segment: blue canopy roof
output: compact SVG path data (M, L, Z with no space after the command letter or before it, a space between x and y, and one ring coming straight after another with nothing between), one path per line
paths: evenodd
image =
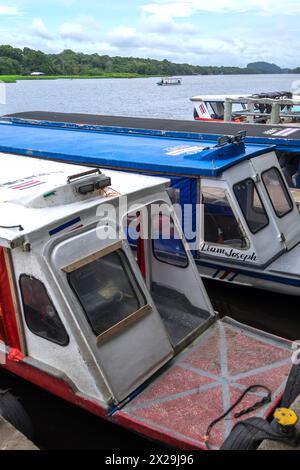
M238 143L230 143L220 146L216 146L216 139L204 140L193 138L176 138L153 135L133 134L116 129L110 132L106 131L84 130L77 128L54 127L49 123L44 126L3 122L0 126L0 151L86 164L132 170L150 171L168 174L194 176L200 175L209 176L216 176L228 168L248 159L276 149L274 146Z

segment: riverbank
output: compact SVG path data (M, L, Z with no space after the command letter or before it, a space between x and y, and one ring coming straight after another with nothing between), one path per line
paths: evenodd
M95 79L128 78L144 78L147 76L133 73L107 73L100 75L95 76L89 75L60 75L50 76L46 75L38 76L9 75L0 75L0 82L9 83L15 83L21 80L46 80L67 79L71 80L76 79Z

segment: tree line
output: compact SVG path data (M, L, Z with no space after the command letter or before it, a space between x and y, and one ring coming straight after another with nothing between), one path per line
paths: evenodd
M190 75L198 74L207 75L232 74L269 73L297 73L300 69L282 69L274 64L270 64L265 62L259 62L251 64L244 68L225 66L205 66L185 64L177 64L165 59L161 61L147 58L121 57L120 56L112 57L106 55L78 53L71 50L66 50L57 54L48 54L38 50L34 50L27 47L23 49L13 47L9 45L2 45L0 48L0 75L29 75L33 72L41 72L47 75L53 76L58 75L82 75L97 76L109 73L117 73L159 76Z

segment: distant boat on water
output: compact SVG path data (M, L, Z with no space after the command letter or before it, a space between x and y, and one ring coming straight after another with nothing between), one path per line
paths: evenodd
M182 79L177 77L166 77L164 78L163 78L156 84L160 86L164 86L181 85L182 83Z

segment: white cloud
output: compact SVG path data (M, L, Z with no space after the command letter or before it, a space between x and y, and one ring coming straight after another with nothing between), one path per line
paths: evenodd
M143 15L141 22L141 28L147 31L154 32L165 34L187 34L196 33L197 29L195 25L191 23L185 22L175 22L174 19L169 16L165 15L164 16L156 14L150 14L148 15Z
M143 57L150 57L200 65L244 65L255 60L266 60L284 66L296 67L299 54L300 43L297 20L300 14L300 0L140 0L138 10L140 14L137 20L130 20L128 7L128 21L118 23L121 13L117 10L112 10L111 17L105 24L106 17L100 14L62 17L60 27L50 16L46 23L40 18L22 20L22 16L15 17L16 28L12 28L13 18L1 16L0 33L5 42L20 47L26 46L47 51L58 52L66 48L89 53ZM69 15L76 11L75 5L79 0L42 0L48 3L58 5L59 1L69 6ZM19 15L23 13L16 7L1 5L0 15ZM29 0L0 0L0 3L23 5ZM86 0L86 11L91 12L88 5L97 0ZM232 14L232 18L223 18L223 14ZM111 24L110 32L104 32ZM235 22L237 17L233 14L241 14ZM30 0L33 4L39 0Z
M174 0L170 2L166 0L161 3L153 3L144 5L141 7L144 12L149 14L165 16L170 17L187 17L191 16L194 12L193 5L189 2L183 2Z
M123 47L132 47L134 46L139 47L140 36L136 29L131 27L123 26L118 26L111 31L107 36L108 42L114 46Z
M52 36L46 27L42 19L40 18L36 18L33 20L32 31L33 35L40 37L44 39L52 39Z
M74 41L80 42L84 42L90 40L90 36L86 31L86 29L83 24L82 24L78 22L67 22L62 24L60 28L60 36L64 39L70 39Z
M5 5L0 5L0 15L20 15L21 13L21 12L18 7L7 6Z
M99 24L97 20L96 22L96 19L90 16L86 15L81 15L83 16L78 16L74 21L74 23L81 24L84 28L88 28L90 30L99 30Z
M300 12L300 5L299 0L271 0L188 0L153 0L152 3L145 4L141 7L144 12L159 15L165 15L175 17L189 17L200 12L227 13L242 13L251 12L266 15L294 15Z

